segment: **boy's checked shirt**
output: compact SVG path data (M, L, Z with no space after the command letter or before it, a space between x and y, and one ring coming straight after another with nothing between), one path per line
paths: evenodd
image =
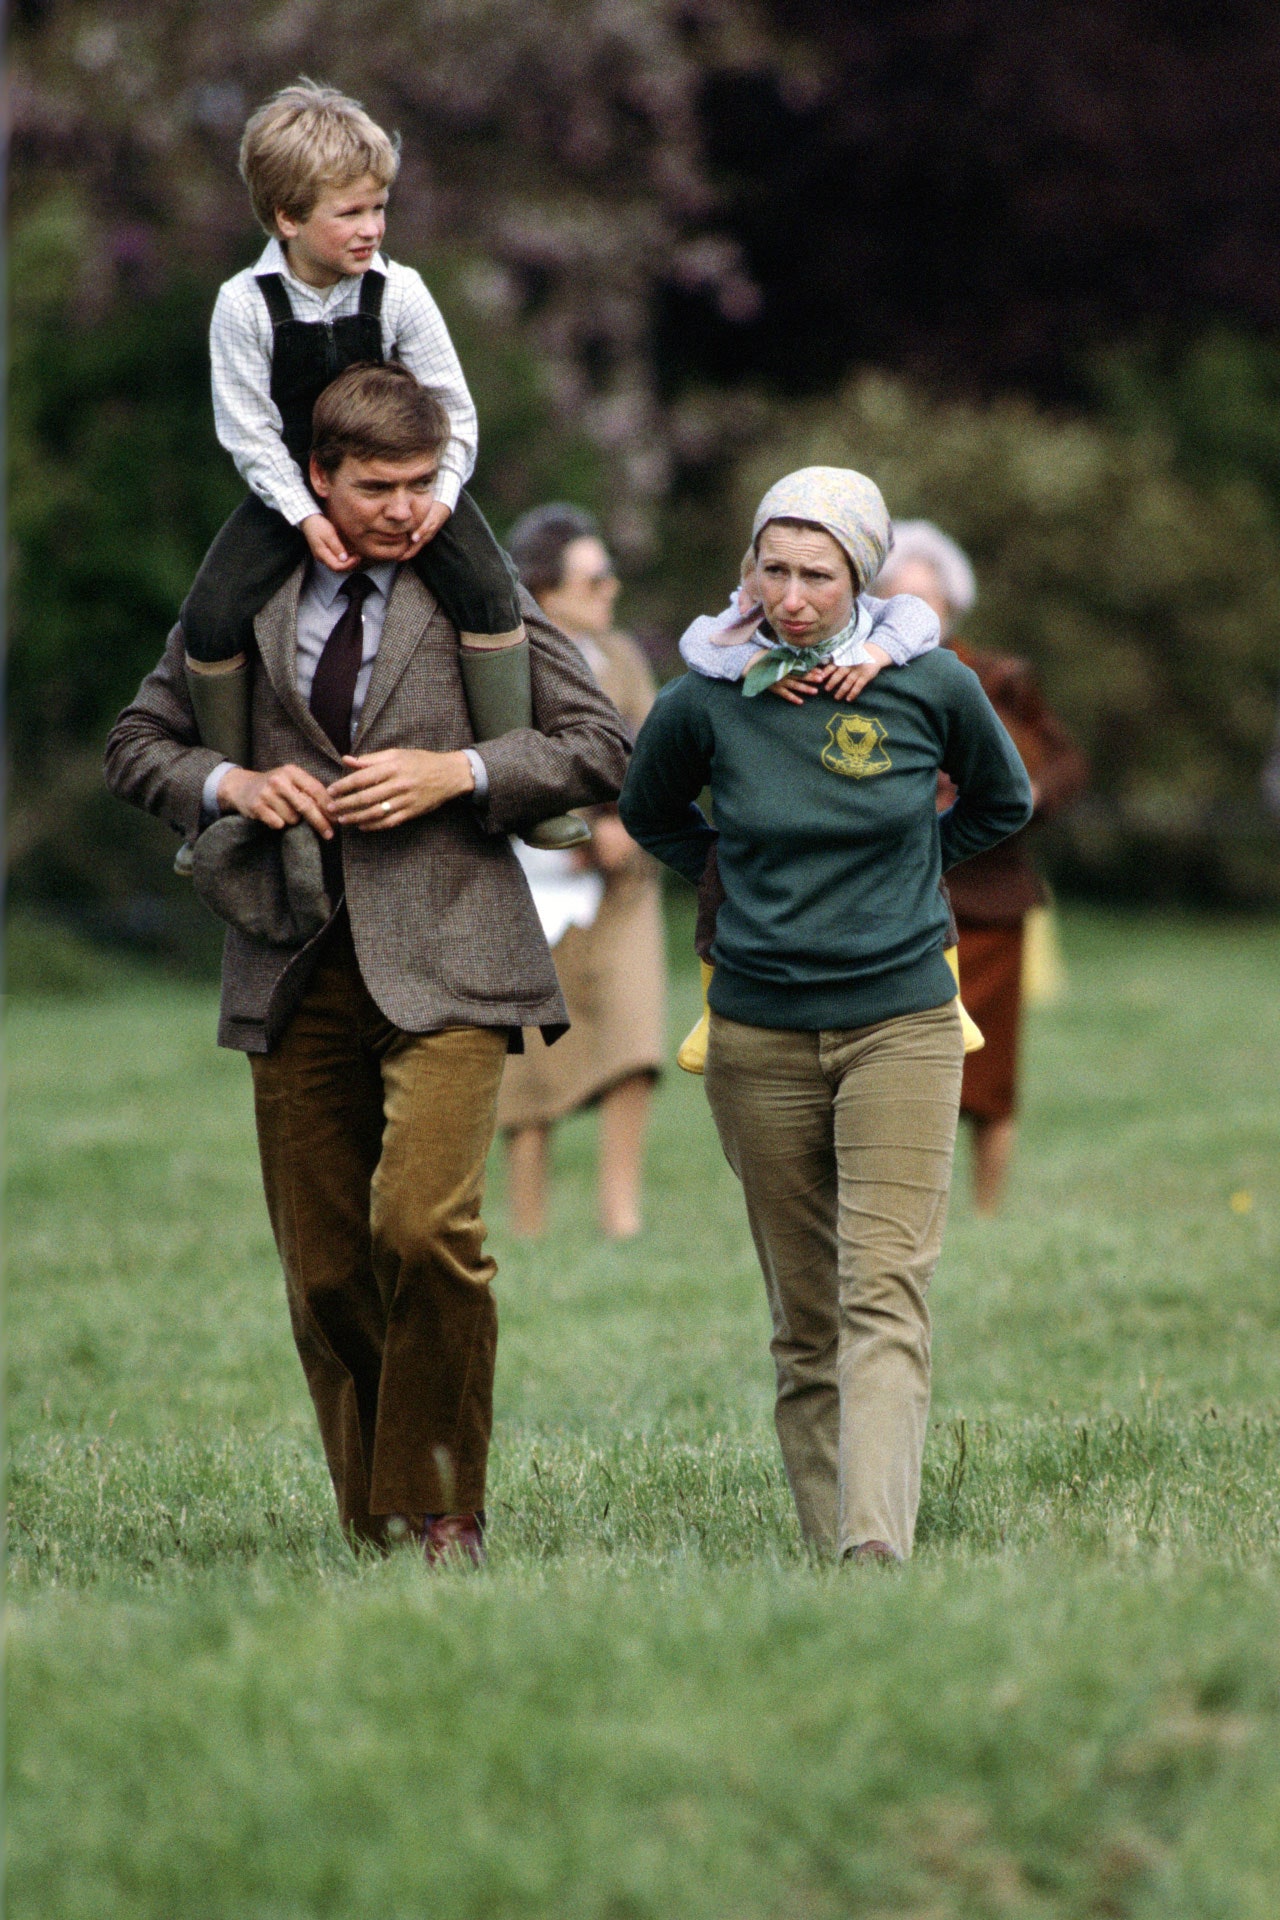
M280 241L272 238L255 264L224 283L217 297L209 333L216 434L250 489L294 526L318 511L316 500L283 442L281 416L270 396L273 325L256 277L273 272L282 276L296 319L312 322L331 321L357 312L363 275L346 276L327 290L311 287L291 273ZM440 311L418 273L376 253L369 269L387 277L380 318L384 356L394 355L439 396L449 415L452 434L441 456L435 498L453 510L462 486L474 470L478 438L477 416L458 357Z

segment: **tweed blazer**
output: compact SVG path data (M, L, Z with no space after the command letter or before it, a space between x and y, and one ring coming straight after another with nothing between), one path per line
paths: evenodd
M536 731L520 730L480 744L474 741L460 676L457 631L411 569L397 572L353 751L370 752L399 746L445 751L476 745L490 777L485 801L464 797L393 829L368 833L341 828L347 912L362 976L379 1009L400 1029L416 1033L454 1026L556 1026L568 1019L528 887L506 836L567 807L612 800L620 789L629 750L627 729L574 648L522 590L521 605L529 640ZM107 784L115 795L163 818L185 835L198 830L204 782L221 756L200 744L186 688L182 629L173 629L160 662L108 736L105 760ZM327 784L343 773L340 757L297 691L296 621L302 567L257 615L252 707L253 763L260 769L293 762ZM307 984L323 933L296 950L269 946L229 926L224 947L219 1043L252 1053L269 1051L280 1037Z

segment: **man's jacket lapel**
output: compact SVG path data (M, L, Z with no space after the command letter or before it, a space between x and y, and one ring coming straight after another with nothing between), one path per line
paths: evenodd
M340 765L341 761L329 737L301 698L297 683L297 611L304 571L299 568L255 617L254 628L262 664L282 706L311 743Z
M360 752L373 724L407 668L421 640L437 604L409 568L402 565L394 580L379 646L352 750Z

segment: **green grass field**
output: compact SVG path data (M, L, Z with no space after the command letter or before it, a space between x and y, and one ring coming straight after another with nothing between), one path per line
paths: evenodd
M720 1158L699 1084L673 1073L659 1094L645 1236L617 1249L593 1233L590 1120L562 1129L554 1233L534 1250L506 1238L497 1163L489 1200L502 1318L488 1569L429 1578L410 1556L356 1563L337 1532L258 1185L245 1063L214 1048L212 995L112 971L100 995L66 954L8 1015L9 1911L12 1920L825 1920L1277 1919L1280 1901L1280 927L1069 918L1070 995L1031 1022L1026 1128L1007 1215L979 1222L959 1180L935 1294L935 1407L916 1560L902 1572L820 1567L802 1555L772 1433L765 1307L735 1182ZM693 978L681 967L672 1029L692 1016Z

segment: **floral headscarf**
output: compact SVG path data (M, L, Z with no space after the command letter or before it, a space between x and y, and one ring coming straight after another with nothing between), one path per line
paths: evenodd
M816 524L829 533L848 558L854 575L855 593L863 592L880 571L890 545L890 519L882 495L875 483L855 470L813 465L788 474L768 490L756 510L752 531L753 545L770 520L793 519Z

